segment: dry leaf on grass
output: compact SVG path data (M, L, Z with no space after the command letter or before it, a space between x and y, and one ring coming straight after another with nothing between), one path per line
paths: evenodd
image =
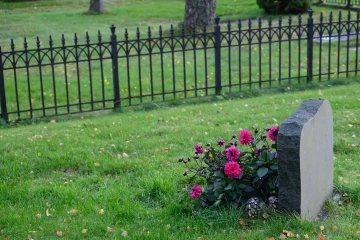
M356 211L356 215L359 217L360 217L360 209Z
M321 232L318 238L318 240L324 240L325 239L325 235L322 233Z
M57 236L61 236L65 233L61 232L63 231L57 230L55 228L54 233L56 233Z
M47 217L51 216L50 211L49 209L46 209L46 215Z
M281 235L280 233L279 239L283 239L282 240L287 238L285 234L284 236L283 232Z

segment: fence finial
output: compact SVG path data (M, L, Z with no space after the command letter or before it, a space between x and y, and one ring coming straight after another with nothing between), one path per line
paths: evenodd
M311 7L308 11L309 17L312 18L314 10L313 12L312 8Z
M110 29L113 36L115 33L116 28L113 23L110 27Z
M173 36L174 32L173 24L171 24L170 29L170 35Z
M11 39L11 45L10 43L11 49L13 52L15 49L15 45L13 39Z
M36 42L37 48L40 48L41 43L38 36L37 35Z
M62 45L65 45L65 38L63 33L62 36L62 40L61 38Z
M86 41L88 45L90 41L90 38L88 32L86 32Z
M140 36L140 32L139 27L137 27L136 34L136 35L139 40Z
M220 17L216 16L215 17L215 24L218 25L219 25L220 19Z
M101 42L102 40L102 38L100 30L98 30L98 41Z
M53 36L49 35L49 46L52 47L53 46L53 42L52 37Z
M125 33L124 34L125 40L128 40L128 31L126 27L125 29Z
M292 23L292 16L289 14L288 22L290 26Z
M162 30L162 26L160 24L159 29L159 36L162 37L163 31Z
M242 22L239 18L238 23L238 29L241 30L242 26Z
M74 42L76 46L78 42L78 38L76 33L74 33Z
M148 28L148 37L151 38L151 30L149 25Z

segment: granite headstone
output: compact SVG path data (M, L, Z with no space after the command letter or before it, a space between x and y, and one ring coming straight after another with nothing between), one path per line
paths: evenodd
M300 107L288 118L280 125L278 136L278 168L279 180L279 210L299 213L304 218L310 220L314 220L321 210L326 200L332 195L333 187L333 121L332 110L330 104L327 100L319 99L303 101Z

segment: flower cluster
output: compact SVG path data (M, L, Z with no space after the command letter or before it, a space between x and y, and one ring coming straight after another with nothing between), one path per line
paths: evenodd
M227 143L222 137L218 139L214 148L209 142L204 147L199 144L195 144L195 157L186 159L180 158L178 162L183 162L186 166L185 176L189 177L186 183L188 187L191 199L199 199L202 206L224 205L233 206L239 206L252 197L257 197L265 200L272 196L277 196L277 143L278 126L274 126L270 128L264 128L264 133L259 133L259 129L254 129L253 133L246 129L241 130L239 134L234 134ZM204 187L200 186L203 183Z

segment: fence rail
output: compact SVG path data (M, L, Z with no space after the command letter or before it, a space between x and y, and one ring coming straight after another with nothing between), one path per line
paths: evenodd
M48 41L48 47L43 47L38 37L35 48L29 49L26 38L20 51L11 39L10 49L2 51L0 46L0 94L1 118L8 120L50 116L115 108L150 102L218 94L222 92L241 91L255 87L263 88L284 84L306 82L314 80L322 81L341 76L356 76L359 70L359 13L348 12L343 16L341 12L336 16L330 15L326 18L321 14L318 22L314 22L313 12L310 8L307 19L289 17L285 20L279 19L239 21L235 23L228 22L226 26L220 25L219 18L215 19L214 31L207 31L206 27L199 34L193 29L192 33L186 34L185 29L177 36L172 26L166 35L160 27L156 38L150 28L144 36L137 30L135 38L130 38L126 28L122 40L118 40L115 25L110 27L111 32L110 41L104 41L100 31L94 43L86 33L85 43L80 44L76 33L72 44L67 43L63 34L60 46L54 46L51 35Z

